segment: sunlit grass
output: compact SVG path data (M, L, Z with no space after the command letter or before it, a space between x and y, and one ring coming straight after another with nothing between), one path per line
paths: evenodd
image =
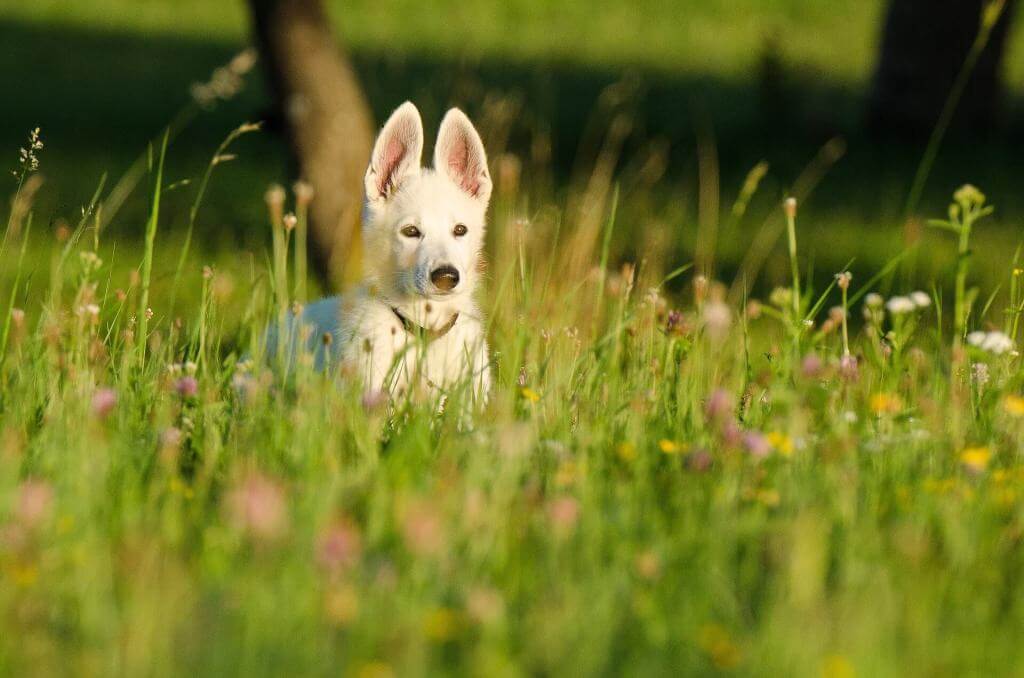
M12 674L269 674L346 672L361 675L593 673L935 674L998 673L1014 665L1024 614L1020 595L1024 419L1018 321L1024 299L1020 269L962 260L962 286L954 284L955 266L937 270L935 290L907 287L898 264L908 258L898 241L883 257L891 262L815 289L808 271L815 228L791 205L796 283L750 299L751 280L728 287L692 268L687 255L623 216L643 184L602 182L600 172L562 197L520 175L508 156L496 177L485 301L497 383L485 408L469 413L456 389L441 412L431 399L370 400L346 373L316 374L302 358L288 376L266 367L261 342L293 270L287 246L216 263L182 253L185 239L160 230L169 195L190 204L199 185L158 180L159 146L139 185L150 190L152 249L119 246L116 231L98 231L110 186L54 232L35 223L22 194L1 250L7 274L0 289L6 343L0 364L0 671ZM958 209L982 209L986 198L973 188L957 194ZM611 265L611 245L636 255L628 266ZM766 260L791 276L785 252ZM849 356L841 336L848 320Z

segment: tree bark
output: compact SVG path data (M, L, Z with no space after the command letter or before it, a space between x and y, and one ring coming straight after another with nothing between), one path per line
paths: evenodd
M363 201L363 176L370 156L373 130L371 114L354 71L332 33L329 20L321 0L248 0L256 39L277 113L289 142L298 176L314 186L314 196L309 208L311 255L314 267L325 282L339 284L347 275L346 266L357 260L359 254L354 251Z
M879 59L869 98L866 123L870 131L883 135L897 135L916 139L926 137L934 127L945 102L979 32L980 18L988 0L890 0L883 32ZM1008 0L1006 7L977 63L958 106L953 125L956 129L979 133L989 133L998 121L1003 92L1002 72L1008 28L1016 0Z

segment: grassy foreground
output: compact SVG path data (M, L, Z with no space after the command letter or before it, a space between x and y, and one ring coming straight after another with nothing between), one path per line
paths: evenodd
M171 300L179 285L152 286L155 258L179 261L161 237L162 159L157 147L145 183L154 187L145 248L132 274L112 273L100 230L102 198L56 239L41 273L23 255L31 221L29 206L17 200L1 250L15 281L0 296L0 671L9 675L273 675L576 674L953 675L1013 672L1024 624L1022 521L1024 402L1017 339L1022 296L1020 269L1007 270L1000 302L974 290L968 256L971 229L983 230L988 207L977 189L963 188L939 230L952 231L963 256L941 286L954 288L954 298L922 292L884 299L867 293L894 280L899 259L872 279L840 277L825 291L805 288L796 204L786 205L795 284L758 303L667 258L668 248L647 247L637 266L608 267L608 245L616 234L617 192L596 180L562 210L519 219L526 196L513 166L499 167L490 238L493 255L486 298L498 384L484 410L467 413L458 389L444 402L367 398L343 375L315 375L302 362L287 379L262 365L261 331L303 286L294 276L286 233L276 231L274 256L254 262L243 281L181 256L180 276L202 289L196 301ZM29 178L39 149L26 148L21 171ZM686 294L667 300L668 282Z

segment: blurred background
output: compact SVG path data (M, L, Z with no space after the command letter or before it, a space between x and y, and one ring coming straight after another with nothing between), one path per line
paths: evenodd
M0 4L0 148L13 170L29 129L42 128L41 177L34 189L35 237L44 239L79 214L107 173L102 195L123 187L103 239L130 254L141 241L150 200L150 179L120 182L170 123L174 134L168 154L160 241L171 253L155 274L166 284L202 174L222 139L242 122L264 121L264 129L232 143L233 160L217 166L196 222L192 259L229 268L260 260L269 237L263 195L270 182L289 185L301 174L317 188L313 214L317 265L336 280L352 279L358 269L351 237L371 135L392 109L407 98L418 104L427 127L428 149L441 114L452 104L464 108L482 130L499 187L498 208L528 221L549 210L584 214L590 201L607 213L615 186L619 189L613 259L636 260L657 249L668 262L710 261L721 278L748 277L763 288L785 279L788 264L779 248L781 198L793 191L801 198L801 249L822 281L853 259L854 274L868 276L908 243L923 245L902 268L908 283L925 286L955 261L948 235L924 229L923 218L944 216L951 191L968 181L981 187L997 207L996 218L977 233L978 253L994 286L1015 253L1024 201L1020 183L1024 129L1024 23L1012 1L981 31L982 0L605 0L550 2L539 0L374 0L3 0ZM964 85L925 181L913 187L928 142L960 76ZM212 73L251 44L261 53L258 63L238 83ZM745 210L733 208L744 184L761 179Z

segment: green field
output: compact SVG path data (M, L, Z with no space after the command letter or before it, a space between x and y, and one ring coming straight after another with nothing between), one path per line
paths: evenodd
M495 170L483 303L497 382L486 407L473 407L463 388L451 388L442 411L432 398L367 399L351 378L313 373L303 360L287 375L263 351L264 328L293 300L275 301L271 282L295 273L271 267L264 191L273 181L291 185L282 143L269 132L249 133L231 146L238 159L216 166L207 196L197 203L198 182L221 138L268 108L256 73L238 96L196 116L170 144L161 176L159 134L189 104L189 88L246 45L243 3L190 0L35 1L0 6L0 149L16 210L1 202L0 279L0 675L763 675L850 676L1021 675L1019 641L1024 628L1024 373L1019 352L1024 293L1019 256L1021 199L1013 124L992 142L951 140L941 153L919 212L953 224L907 226L901 210L922 148L877 148L856 125L875 50L881 2L791 0L670 2L345 3L334 15L379 120L405 98L424 111L428 139L447 105L463 105L482 129L495 169L505 153L523 160L521 176ZM606 177L595 159L616 117L632 126ZM1020 21L1010 51L1011 114L1024 85ZM36 125L43 129L38 173L24 173L17 154ZM715 243L714 279L696 276L691 262ZM740 191L748 171L764 159L771 167L756 189ZM789 239L782 199L804 190ZM195 239L183 250L191 209L196 208ZM849 268L854 276L844 295L834 275ZM782 68L764 76L765 55L777 55ZM551 144L551 157L530 155L538 140ZM963 218L979 218L957 245Z

